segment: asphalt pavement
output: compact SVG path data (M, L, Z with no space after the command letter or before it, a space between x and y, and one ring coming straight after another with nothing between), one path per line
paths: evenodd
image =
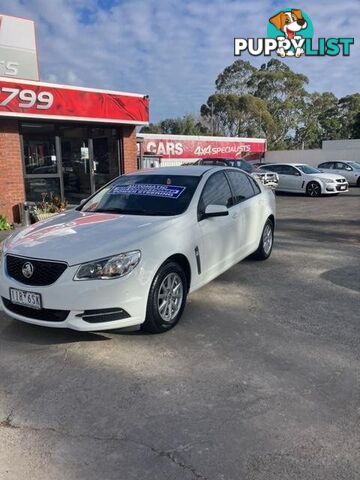
M132 480L185 480L189 479L228 480L331 480L360 478L360 189L353 188L347 194L323 198L283 195L277 197L278 219L275 247L271 259L265 262L245 260L199 291L191 295L183 318L176 328L164 335L147 335L134 332L117 332L90 334L35 327L0 316L0 480Z

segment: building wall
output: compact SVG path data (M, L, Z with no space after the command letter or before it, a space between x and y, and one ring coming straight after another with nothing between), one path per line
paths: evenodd
M13 119L0 119L0 214L5 216L10 223L20 223L18 204L25 201L24 179L23 170L21 146L18 121ZM137 170L136 127L126 125L122 128L123 136L123 147L124 165L125 173L131 172ZM116 177L117 171L114 175Z
M322 144L322 149L325 150L351 150L360 149L360 139L348 139L346 140L331 140L323 141Z
M24 202L25 198L20 138L19 133L18 121L13 119L0 119L0 214L5 215L9 222L11 223L20 221L19 215L18 204Z
M354 149L342 148L344 149L324 150L319 149L307 150L297 150L275 151L269 151L265 153L265 162L272 163L305 163L313 166L317 166L320 163L327 161L348 160L360 162L360 149Z
M124 167L125 173L129 173L137 170L137 154L136 131L136 127L132 126L124 126L122 130L123 132L123 145L124 163Z

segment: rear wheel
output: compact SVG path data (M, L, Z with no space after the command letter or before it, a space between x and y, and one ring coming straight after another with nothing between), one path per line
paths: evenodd
M321 187L319 183L314 181L311 182L310 181L306 188L306 192L308 196L313 197L319 197L321 194Z
M150 289L147 308L146 319L142 326L142 329L151 333L162 333L174 327L180 319L185 306L187 293L187 283L185 274L181 267L176 262L168 262L163 265L156 274Z
M270 257L272 250L273 246L274 232L274 225L271 219L268 219L264 227L258 248L252 256L258 260L265 260Z

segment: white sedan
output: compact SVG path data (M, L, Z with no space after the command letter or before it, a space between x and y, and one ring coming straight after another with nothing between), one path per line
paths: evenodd
M142 325L143 329L154 333L167 331L177 323L184 309L187 295L204 285L249 255L254 254L259 259L267 259L272 251L275 220L275 201L273 192L242 171L225 167L173 167L143 171L119 177L101 189L76 209L38 223L10 236L3 246L0 279L0 305L9 316L25 322L50 327L63 327L86 331L91 331Z
M323 194L336 194L348 191L349 186L347 180L342 176L338 174L328 173L323 173L318 169L308 165L304 164L276 163L278 164L267 164L259 167L260 170L266 170L278 173L279 181L277 191L300 193L306 194L312 197L317 197Z
M341 175L341 176L345 177L349 184L350 185L355 185L360 187L360 163L352 161L330 161L323 163L319 164L318 167L321 171L327 173L327 172Z

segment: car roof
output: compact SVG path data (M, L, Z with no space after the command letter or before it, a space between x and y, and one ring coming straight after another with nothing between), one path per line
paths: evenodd
M246 160L239 158L225 158L215 157L217 158L211 157L204 157L199 160L204 161L225 161L223 162L230 161L242 161L246 162Z
M262 164L268 166L279 165L283 165L296 166L294 167L299 166L306 166L304 165L308 166L308 164L302 163L286 163L282 162L284 163L270 163Z
M163 167L158 168L146 169L139 170L128 175L137 175L141 174L152 175L168 175L191 176L201 176L209 170L222 170L227 167L219 166L205 165L191 165L187 166Z

